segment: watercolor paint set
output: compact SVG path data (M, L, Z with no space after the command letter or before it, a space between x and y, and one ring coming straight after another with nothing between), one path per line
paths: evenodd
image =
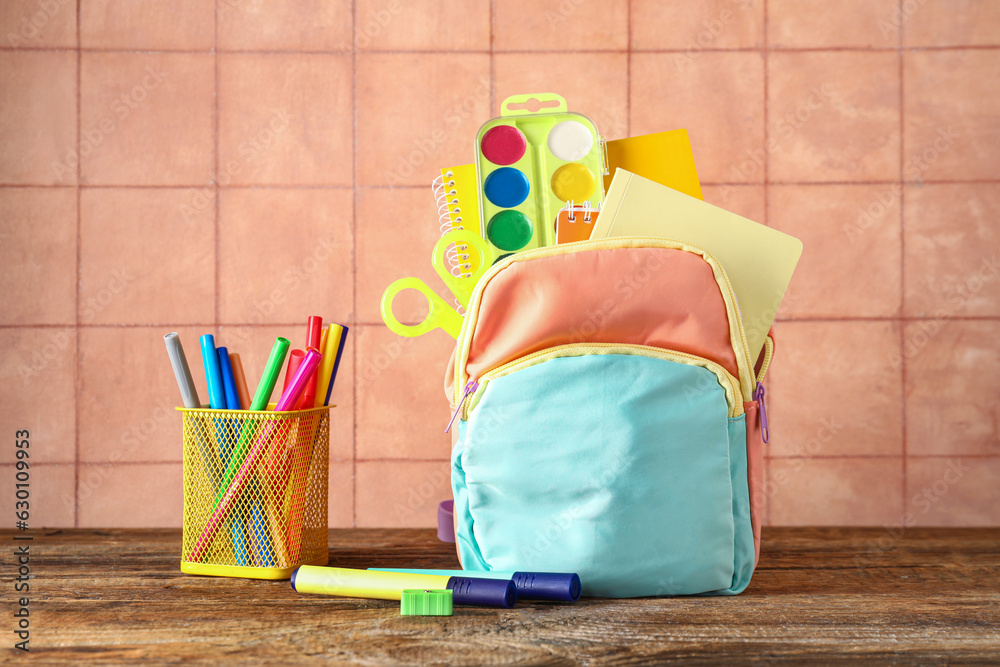
M509 97L501 104L501 116L490 120L481 127L476 137L476 164L482 236L490 243L497 258L513 252L556 244L555 223L558 212L570 201L589 201L595 208L604 197L603 177L608 171L604 141L593 122L584 115L568 111L565 99L557 94L528 94Z

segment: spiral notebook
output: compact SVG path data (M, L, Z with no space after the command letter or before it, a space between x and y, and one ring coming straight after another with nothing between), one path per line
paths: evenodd
M432 186L438 208L440 233L443 235L453 229L464 229L480 232L480 220L476 171L474 163L460 166L442 168L440 176L433 181ZM447 256L447 261L454 274L469 272L471 274L478 269L479 258L473 252L472 256L461 254L459 249L452 247Z
M592 208L588 202L581 206L575 205L570 201L559 213L556 220L556 232L557 244L562 244L588 240L591 234L600 212L600 203L597 209Z

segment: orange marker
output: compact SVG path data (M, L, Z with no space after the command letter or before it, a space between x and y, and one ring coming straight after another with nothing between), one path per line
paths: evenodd
M250 408L251 400L249 395L248 386L239 354L234 352L229 352L230 359L240 405L240 409L246 410Z

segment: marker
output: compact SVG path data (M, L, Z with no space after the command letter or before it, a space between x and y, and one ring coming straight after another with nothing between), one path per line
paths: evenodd
M253 556L251 550L249 536L246 532L243 520L238 517L234 517L231 526L231 538L233 550L237 566L246 566L251 565Z
M230 410L238 410L240 406L236 383L227 347L218 347L217 351L226 404L226 408ZM249 541L244 529L244 523L240 517L233 517L231 523L231 535L233 551L237 565L246 566L250 564ZM219 442L222 465L228 467L232 459L238 443L233 441L238 439L235 434L240 431L237 418L223 418L221 423L230 425L224 431L227 435Z
M183 348L177 333L172 332L165 335L164 339L173 370L181 393L183 405L187 408L202 408Z
M457 604L509 608L513 607L517 599L517 591L512 581L508 580L377 571L303 565L292 573L290 582L293 589L301 593L307 593L392 600L401 600L403 591L409 589L448 589L453 591L453 603Z
M329 324L322 332L320 348L325 355L318 371L318 384L313 408L325 405L334 365L336 363L339 340L335 333L336 324Z
M226 403L218 355L216 349L213 334L204 334L200 339L209 397L209 401L211 409L226 409Z
M250 408L251 400L249 394L248 387L240 356L238 353L230 352L230 363L236 384L239 401L239 409L246 410Z
M274 422L269 422L257 437L253 446L236 473L232 481L217 500L215 508L191 553L190 562L200 562L230 510L240 495L258 461L272 438L276 428L280 430L275 438L280 441L288 427L286 423L280 426ZM286 411L291 409L299 399L311 374L315 372L322 355L314 350L310 350L276 405L275 411ZM287 459L287 446L283 451ZM273 534L271 538L278 539Z
M321 347L322 329L322 317L318 316L310 316L308 319L306 348L313 348L323 352ZM317 387L318 373L311 378L303 395L301 403L300 409L307 409L315 407L315 399L317 392Z
M217 350L226 406L226 409L235 410L240 409L240 402L234 373L231 364L227 347L219 347Z
M444 576L509 580L513 581L520 599L560 601L577 601L581 594L581 583L578 575L573 573L522 572L504 571L482 571L384 568L369 568L370 571L422 574Z
M300 466L299 474L292 479L291 490L292 503L289 508L289 520L287 534L288 553L292 562L298 562L300 552L305 508L304 502L300 503L293 500L305 496L308 471L311 465L313 448L315 444L316 427L319 421L319 415L315 415L315 419L310 419L298 425L305 430L293 437L293 443L286 451L277 468L272 469L275 492L281 494L288 485L288 477L292 470L292 462L300 457L300 450L305 449L308 454L307 461L304 466ZM310 385L315 390L315 382L319 367L318 365L316 371L312 374L301 397L295 406L295 410L313 409L314 400L308 394ZM319 350L310 346L306 351L319 354Z
M254 503L251 508L252 518L252 534L255 544L254 552L258 558L255 561L255 565L261 567L271 567L275 565L271 549L270 540L268 533L268 529L259 503ZM251 484L251 495L255 497L259 497L257 484L254 480Z
M277 337L273 346L263 374L250 407L250 410L264 410L267 406L281 370L290 342L287 338Z
M323 405L329 405L332 392L344 349L349 328L345 326L337 324L331 324L327 340L327 349L331 349L331 345L335 344L337 349L335 361L330 376L329 383L326 389L326 393Z
M304 359L305 351L298 349L294 349L290 351L284 377L283 392L287 389L290 383L302 361ZM296 405L291 409L297 409Z
M227 406L224 392L219 359L215 345L214 336L210 334L201 335L200 341L208 391L210 408L214 410L225 410ZM230 448L226 448L225 427L225 421L217 417L212 419L215 424L217 453L224 467L229 460Z
M282 392L286 390L292 379L305 354L305 351L298 349L293 349L289 352L288 361L284 376Z
M164 336L166 346L182 397L185 408L201 409L201 405L184 351L177 333L172 331ZM196 442L204 464L206 477L213 485L217 483L217 465L213 462L214 456L210 446L211 436L205 432L202 422L195 420Z

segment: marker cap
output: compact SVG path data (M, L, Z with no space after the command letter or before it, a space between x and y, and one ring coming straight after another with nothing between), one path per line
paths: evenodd
M451 577L448 582L447 587L453 591L453 604L511 608L515 605L517 598L517 590L513 581L502 579L479 579L467 577Z
M164 339L168 353L182 397L182 402L186 408L202 408L183 348L176 331L165 334Z
M580 578L574 573L533 572L491 571L424 569L370 568L370 570L389 572L398 572L425 575L432 575L481 579L497 579L512 580L515 585L519 599L527 599L561 601L576 601L580 597L582 590Z
M402 591L401 599L400 614L406 616L412 615L417 616L453 616L453 592L447 589L441 590L407 589Z
M559 601L577 601L581 594L581 584L579 576L574 573L540 573L516 572L513 576L513 581L521 598L525 599Z

